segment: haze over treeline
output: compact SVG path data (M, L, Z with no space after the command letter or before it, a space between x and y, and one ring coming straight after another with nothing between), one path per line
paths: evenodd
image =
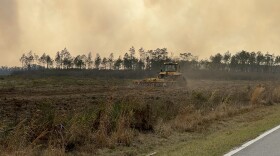
M229 0L179 0L175 1L161 0L143 0L135 1L127 0L109 1L87 0L59 0L50 0L46 1L40 0L0 0L0 65L6 65L10 66L19 65L18 57L23 53L29 52L31 50L38 53L47 53L54 56L58 49L66 46L73 55L79 55L90 52L94 54L98 53L103 56L108 56L111 52L116 56L124 54L132 44L137 48L144 47L148 49L155 49L159 47L166 47L175 54L189 52L201 58L207 58L211 55L228 51L235 52L245 49L249 51L260 51L274 53L277 55L280 53L280 26L279 17L280 1L276 0L237 0L233 1Z
M179 63L184 71L191 69L192 70L224 71L231 72L263 72L280 73L280 55L276 55L268 53L262 53L261 51L255 52L250 52L243 50L234 54L230 53L229 51L222 54L218 53L209 57L209 59L202 60L191 53L181 53L177 56L170 54L167 48L158 48L154 50L145 50L144 48L136 49L133 46L122 56L115 57L113 52L107 57L102 57L98 52L94 58L91 53L74 56L65 48L62 50L57 52L53 58L50 54L43 53L41 56L31 51L28 53L24 53L19 60L22 64L22 68L16 67L16 70L43 70L47 69L64 70L80 69L111 70L144 71L142 70L151 71L158 71L162 68L164 63L169 62L175 62ZM135 56L138 52L139 57ZM1 68L5 70L5 67Z

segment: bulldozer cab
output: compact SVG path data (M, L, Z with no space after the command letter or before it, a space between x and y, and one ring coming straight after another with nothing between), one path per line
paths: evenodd
M164 72L179 72L179 67L178 63L164 63L164 65L161 71Z
M178 63L164 63L160 73L159 72L158 78L163 79L169 78L172 79L176 78L176 77L181 75L180 70Z

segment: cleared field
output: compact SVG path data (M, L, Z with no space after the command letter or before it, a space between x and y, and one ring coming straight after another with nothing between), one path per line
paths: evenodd
M91 155L144 155L156 151L160 153L164 147L169 147L173 144L180 144L206 137L216 131L227 127L231 120L239 116L247 115L249 119L244 122L259 120L258 116L251 112L257 112L261 110L271 110L269 106L278 104L280 100L280 82L276 81L224 81L188 80L188 88L166 88L136 87L132 85L131 80L108 79L104 80L100 79L66 77L32 78L11 77L1 77L0 83L0 154L37 155L70 155L74 154Z

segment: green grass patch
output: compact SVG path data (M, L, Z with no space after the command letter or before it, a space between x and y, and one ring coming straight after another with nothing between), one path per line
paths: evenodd
M176 155L189 156L187 155L194 156L217 156L222 155L228 152L235 147L237 147L250 140L257 137L257 136L266 131L275 127L280 124L280 105L275 105L277 106L273 106L254 110L253 112L246 113L231 119L227 119L230 121L225 121L229 124L221 129L213 132L209 134L202 134L190 140L166 147L159 149L160 152L157 153L157 155ZM252 122L252 114L256 117Z

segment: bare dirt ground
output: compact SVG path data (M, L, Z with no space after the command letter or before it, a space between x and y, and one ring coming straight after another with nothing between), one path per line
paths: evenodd
M72 78L60 77L33 79L14 77L3 77L0 81L0 115L1 119L0 136L1 149L5 149L3 153L14 154L19 151L24 155L28 153L35 155L39 153L45 155L51 151L56 151L49 155L64 154L80 154L89 155L93 154L110 155L127 155L144 154L154 150L153 148L176 142L181 142L196 136L200 133L206 133L213 130L212 124L221 119L252 111L257 107L271 105L278 103L279 97L277 93L280 82L273 81L221 81L199 80L189 80L187 87L176 88L142 87L133 86L130 80L122 80L110 79L106 80L83 78ZM25 142L14 144L17 136ZM63 126L63 130L57 130L58 125ZM21 132L18 128L26 130Z

